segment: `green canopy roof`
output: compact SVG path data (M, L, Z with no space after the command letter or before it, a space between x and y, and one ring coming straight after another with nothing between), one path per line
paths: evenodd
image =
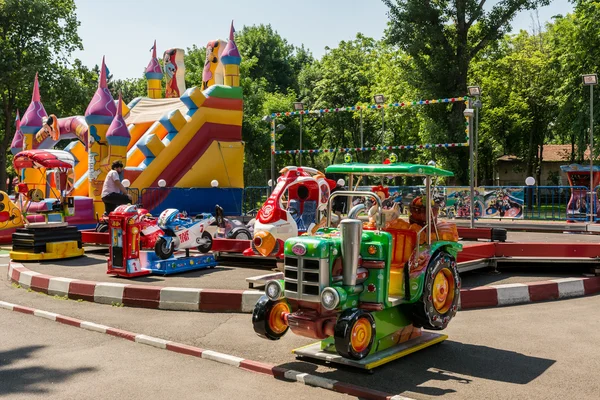
M325 172L335 174L373 175L403 175L426 176L438 176L442 177L451 176L455 176L452 172L427 165L421 165L405 163L377 164L355 163L347 163L343 164L340 164L328 166Z

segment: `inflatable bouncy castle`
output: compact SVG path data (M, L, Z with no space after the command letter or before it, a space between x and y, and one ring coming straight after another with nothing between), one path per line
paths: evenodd
M114 161L121 160L126 166L122 178L130 180L130 188L138 192L143 206L155 215L177 203L178 208L185 209L186 202L193 201L195 208L211 212L217 203L228 213L237 213L241 208L244 149L241 134L243 102L239 76L240 55L234 40L234 31L232 23L228 41L216 40L208 43L207 51L211 56L207 58L201 87L185 88L184 50L175 48L164 51L162 67L157 55L156 41L152 49L152 56L145 72L147 83L147 97L133 99L127 104L119 98L116 102L108 87L106 64L102 61L97 89L84 115L61 118L47 114L42 102L37 74L35 79L32 100L12 141L11 150L15 155L24 150L51 149L63 139L72 140L64 149L75 159L73 179L69 195L77 200L76 214L85 210L88 215L101 215L105 210L100 196L104 179ZM26 168L20 171L20 181L32 189L52 186L43 168ZM165 180L166 187L158 190L158 182ZM210 187L213 180L219 181L219 188ZM185 193L187 188L193 188L193 197ZM93 219L85 227L93 226Z

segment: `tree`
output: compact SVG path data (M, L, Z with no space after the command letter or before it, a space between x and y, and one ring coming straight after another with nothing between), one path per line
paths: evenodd
M76 17L74 0L2 0L0 4L0 72L0 104L2 108L0 115L0 172L0 189L6 188L6 174L7 151L14 133L14 120L17 106L23 109L29 101L33 79L36 72L58 69L67 62L67 57L76 49L82 49L81 40L77 34L78 22Z
M312 55L303 47L297 48L290 44L268 25L258 25L260 26L243 27L241 31L236 33L236 42L243 59L257 59L247 71L249 77L254 80L264 78L267 83L267 92L273 92L279 91L285 93L291 88L298 93L298 87L297 76L302 68L313 61Z
M511 29L510 22L517 13L523 10L530 10L549 3L549 0L501 0L488 11L484 10L486 0L382 0L389 8L390 25L386 35L389 42L398 46L411 57L410 62L404 65L411 70L411 84L418 89L422 96L432 98L456 96L466 93L469 68L472 59L488 46L500 39ZM464 105L456 102L450 109L428 108L427 113L445 134L447 140L463 142L464 137L463 129L464 119L462 115ZM465 181L467 168L465 153L457 153L448 164L458 173L459 178Z

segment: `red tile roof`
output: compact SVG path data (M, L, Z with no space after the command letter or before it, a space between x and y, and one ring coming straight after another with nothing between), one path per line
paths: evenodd
M543 145L543 162L560 162L564 163L569 161L571 153L571 145ZM521 161L520 157L513 155L503 155L496 160L508 162ZM584 159L589 159L589 149L586 149L584 153Z

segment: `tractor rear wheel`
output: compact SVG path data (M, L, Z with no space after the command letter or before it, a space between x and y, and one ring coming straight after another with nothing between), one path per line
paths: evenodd
M427 269L425 283L421 299L414 306L413 310L414 326L432 330L441 330L446 328L450 320L453 318L457 311L460 292L460 279L454 257L445 252L438 252L431 260Z

